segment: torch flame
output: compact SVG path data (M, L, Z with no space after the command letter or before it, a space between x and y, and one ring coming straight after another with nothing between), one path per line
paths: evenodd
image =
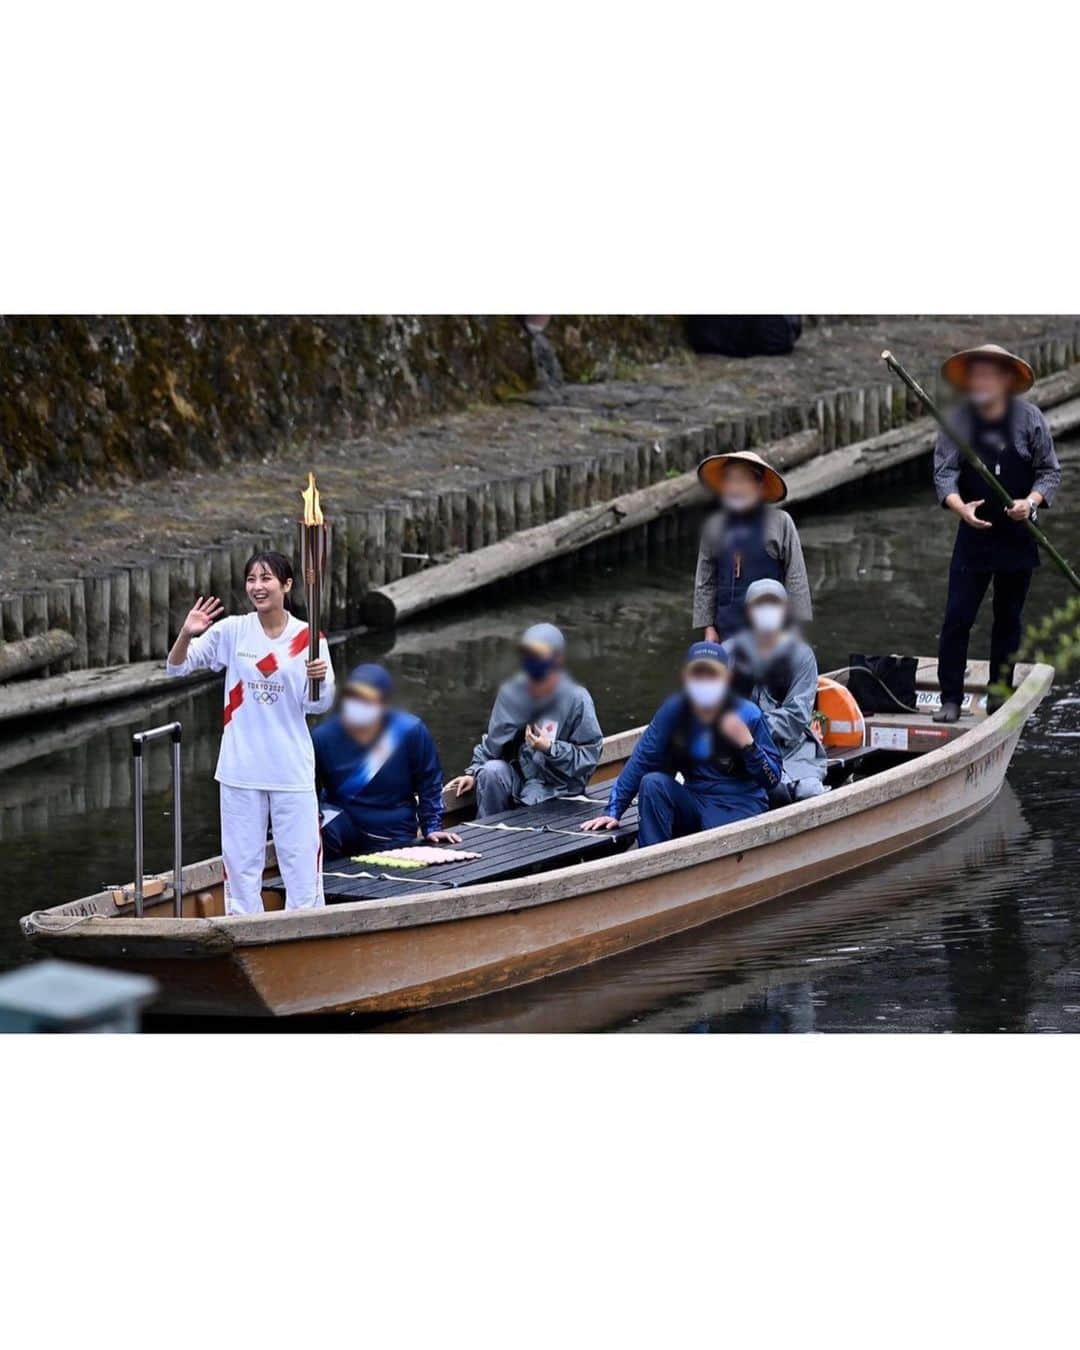
M320 498L313 472L309 472L308 479L308 487L301 494L304 506L303 525L310 526L323 524L324 519L320 503Z

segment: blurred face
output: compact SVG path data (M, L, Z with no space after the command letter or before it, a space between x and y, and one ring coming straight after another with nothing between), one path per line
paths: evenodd
M530 696L538 700L551 695L557 685L561 676L561 658L553 653L531 647L521 647L521 664L527 679Z
M969 397L978 409L995 410L1004 406L1012 390L1013 380L1010 372L996 361L976 360L969 363L967 381Z
M758 476L748 465L736 462L726 464L723 475L721 496L723 503L728 509L736 511L748 511L761 504L764 498L764 486Z
M246 577L246 592L249 600L258 613L267 613L284 608L285 597L292 589L292 579L283 584L266 563L255 563Z
M695 663L686 667L684 674L684 690L696 714L708 721L717 715L727 693L729 682L727 672L710 663Z
M781 631L786 620L786 606L778 599L762 599L749 606L747 611L750 624L756 633L763 635L771 635Z
M380 698L348 692L343 696L341 706L341 716L344 726L355 739L364 741L375 733L381 724L387 706Z

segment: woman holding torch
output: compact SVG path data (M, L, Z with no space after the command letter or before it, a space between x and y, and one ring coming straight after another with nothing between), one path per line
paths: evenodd
M325 638L319 637L316 657L309 653L309 627L288 611L294 571L288 559L278 552L256 552L245 564L245 588L254 612L222 618L224 607L216 597L198 597L168 655L167 673L179 677L200 669L225 670L224 727L216 773L219 785L226 914L261 912L268 822L272 827L278 865L286 886L286 909L308 908L323 905L322 856L312 742L304 717L326 711L334 701L334 679Z

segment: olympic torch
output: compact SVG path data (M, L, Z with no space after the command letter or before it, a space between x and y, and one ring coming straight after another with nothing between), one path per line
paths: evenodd
M299 553L304 584L308 623L308 660L315 660L319 657L323 594L329 564L330 544L330 524L324 520L314 474L309 472L307 489L301 493L303 504L303 518L298 524ZM309 682L309 699L313 702L318 699L321 681L312 678Z

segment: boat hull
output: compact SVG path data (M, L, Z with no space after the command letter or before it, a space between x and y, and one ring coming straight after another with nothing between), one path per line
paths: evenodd
M989 805L1000 789L1024 722L1049 687L1051 671L1037 666L1005 709L952 743L860 783L737 825L549 874L380 905L338 905L327 909L208 920L120 919L31 934L59 954L149 973L162 985L161 1012L261 1017L350 1012L381 1013L436 1007L525 984L633 949L866 865L946 831Z
M173 1011L220 1011L227 999L231 1010L286 1015L319 1012L385 1012L435 1007L535 981L650 943L873 862L952 828L988 805L1001 788L1007 760L999 756L1000 770L988 770L977 788L950 777L920 795L918 802L888 803L860 815L857 831L847 818L759 849L720 857L672 872L521 910L422 926L240 949L226 977L234 988L237 975L245 993L242 1009L224 987L212 989L196 1008L187 994L178 1004L166 999ZM896 817L900 805L912 818L898 831Z

